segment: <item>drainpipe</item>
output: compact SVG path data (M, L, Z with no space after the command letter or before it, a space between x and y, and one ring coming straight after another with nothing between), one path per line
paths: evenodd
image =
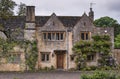
M69 55L68 57L69 49L69 40L68 35L69 37L68 29L66 29L66 46L67 52L66 50L67 55L66 60L67 58L67 71L69 67Z

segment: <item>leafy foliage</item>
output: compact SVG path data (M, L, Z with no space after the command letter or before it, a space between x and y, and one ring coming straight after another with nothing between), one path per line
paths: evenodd
M14 1L10 0L0 0L0 16L3 22L0 24L0 30L4 32L6 35L11 33L8 33L11 31L9 29L5 29L5 27L6 21L9 17L14 15L14 11L13 13L14 8L16 5L16 3ZM9 37L11 35L6 36Z
M8 52L9 54L12 49L13 51L13 48L16 44L16 42L12 41L8 40L10 39L3 40L5 39L0 38L0 56L4 57L8 57L9 56Z
M97 61L101 64L99 65L102 66L110 65L109 62L110 64L109 58L111 54L111 45L112 45L110 41L110 37L107 35L97 35L92 37L94 41L94 51L95 49L97 53L98 52L101 58ZM98 40L98 38L99 38L99 39Z
M13 15L15 13L13 12L15 5L16 7L16 3L14 1L10 0L0 0L0 17L4 18L4 19L8 18L8 17Z
M94 22L95 26L100 27L114 27L114 32L115 38L119 33L120 35L120 30L119 32L120 28L120 24L117 22L118 21L114 19L107 16L103 17L100 18L95 20Z
M26 14L26 4L22 3L20 3L20 5L18 7L18 13L17 11L18 16L25 16Z
M115 48L120 48L120 34L116 36L118 37L115 38Z
M88 54L95 53L94 49L91 47L93 47L93 43L90 41L80 41L78 42L74 45L73 50L75 52L76 56L76 62L78 69L80 69L86 66L86 62L87 56Z
M99 53L101 57L99 60L100 65L105 66L103 65L108 65L108 61L105 59L108 59L110 57L111 49L111 45L112 45L110 41L110 37L107 35L96 35L92 37L93 39L93 41L80 41L76 43L73 47L73 50L76 55L76 63L79 69L86 66L86 61L87 55L89 55Z
M21 40L23 41L17 41L17 43L20 47L24 49L25 54L25 58L26 62L25 60L26 65L26 69L28 65L29 69L30 70L34 71L35 69L36 64L38 57L38 53L37 49L38 51L37 46L37 42L36 41L32 41L24 40L25 41Z
M30 70L35 70L36 63L38 58L37 45L37 43L36 42L32 42L31 44L31 48L27 54L26 52L27 57L26 58L26 64L28 65Z
M100 72L97 71L92 74L85 74L81 76L81 79L119 79L119 78L116 74L105 72L104 72L100 71L102 72L98 71Z
M95 20L94 23L97 27L114 27L115 24L118 24L117 21L112 18L111 18L107 16L103 17L100 18Z

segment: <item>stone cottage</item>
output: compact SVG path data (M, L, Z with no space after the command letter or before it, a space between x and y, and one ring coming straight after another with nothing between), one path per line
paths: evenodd
M5 24L6 28L6 29L10 29L10 35L13 39L20 40L24 40L24 39L32 41L35 40L37 40L38 46L38 55L37 68L51 67L52 66L56 68L57 69L66 69L75 68L76 66L74 59L74 54L72 50L73 45L77 42L81 40L92 40L91 36L98 34L106 34L110 35L112 44L114 44L114 29L112 28L101 28L95 27L93 23L94 19L94 13L91 7L88 15L85 13L84 12L82 16L58 16L54 13L50 16L35 16L35 7L33 6L27 6L26 16L14 16L8 19ZM92 55L87 58L91 61L86 62L88 66L95 65L96 67L97 63L98 55L96 54L97 55ZM17 31L14 29L16 29L20 28L20 32L16 34L13 33ZM19 56L19 59L24 58L23 53L21 57L21 52ZM2 23L2 20L0 20L0 23ZM112 49L114 47L113 45ZM20 68L19 69L20 71Z

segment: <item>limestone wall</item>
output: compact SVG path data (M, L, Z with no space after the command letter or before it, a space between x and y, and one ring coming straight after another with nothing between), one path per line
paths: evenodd
M25 69L25 58L24 53L20 53L20 60L21 58L20 63L11 63L7 62L5 58L0 59L2 60L0 63L0 71L24 71Z
M120 49L114 49L113 52L113 57L115 58L116 62L116 64L120 65Z

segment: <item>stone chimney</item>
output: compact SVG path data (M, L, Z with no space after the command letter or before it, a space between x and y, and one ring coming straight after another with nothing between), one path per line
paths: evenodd
M94 20L94 10L93 12L92 8L90 8L89 17L90 17L93 22Z
M29 22L35 22L35 6L27 6L27 7L26 11L27 9L26 14L26 21Z

